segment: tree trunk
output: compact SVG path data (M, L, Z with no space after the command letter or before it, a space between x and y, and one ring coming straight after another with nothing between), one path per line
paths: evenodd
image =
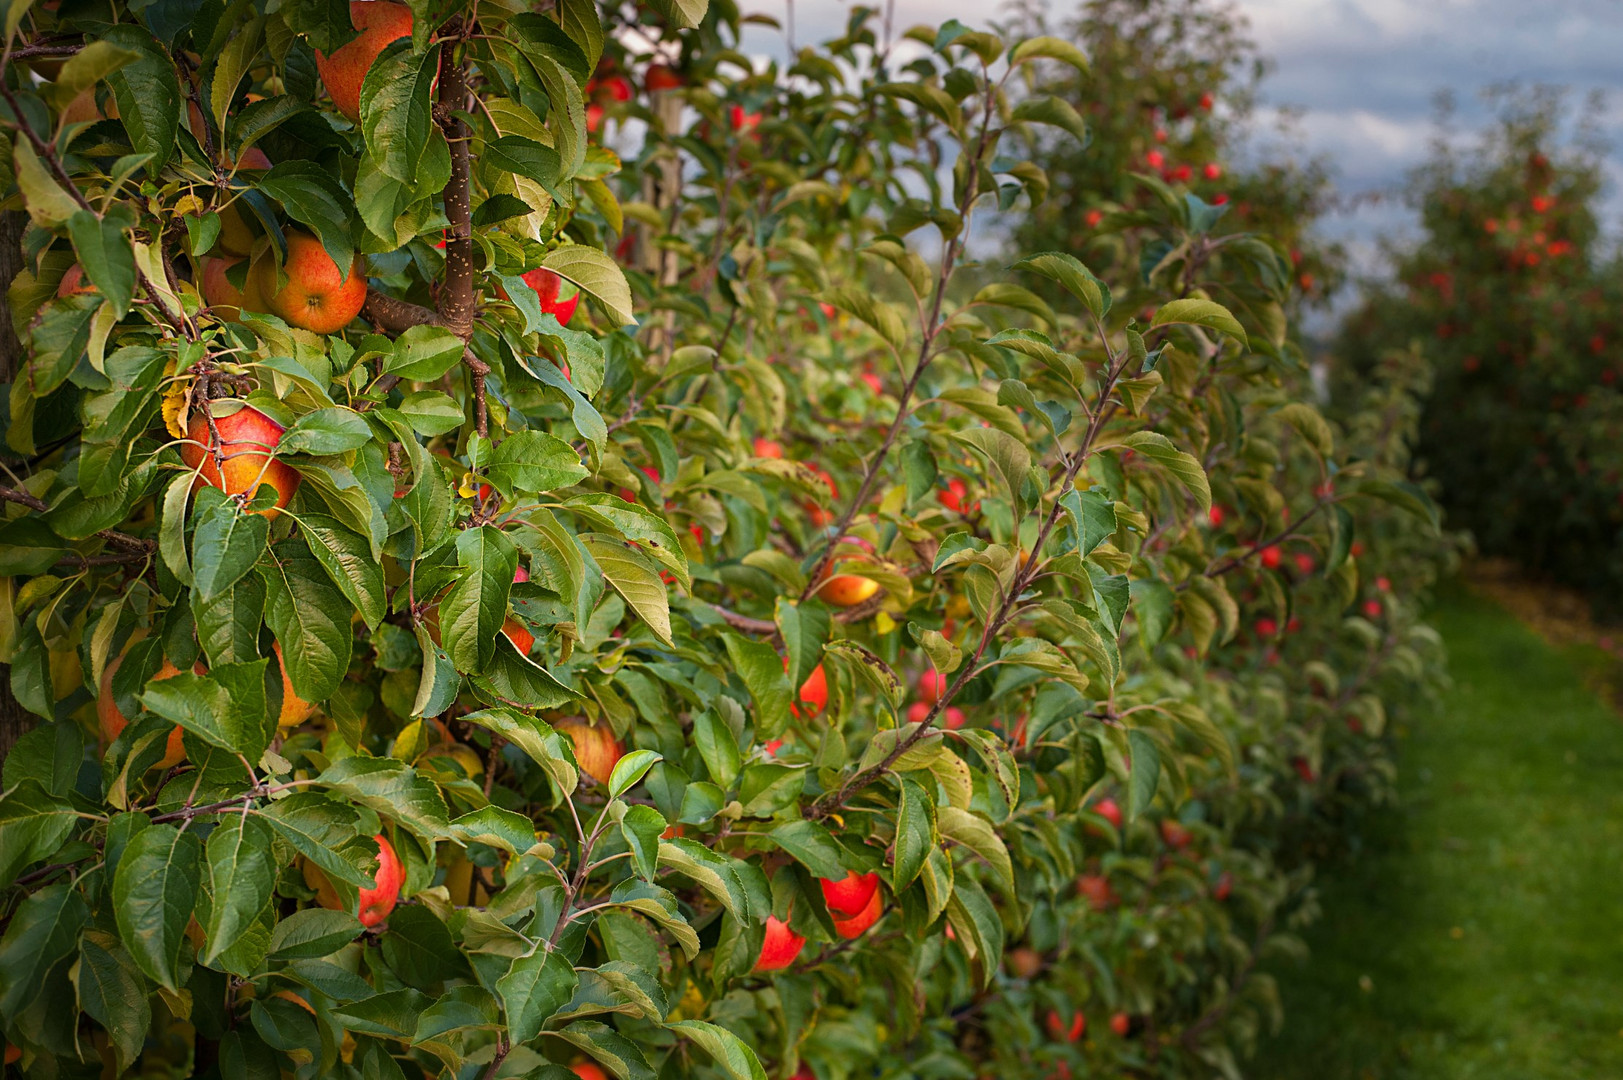
M16 376L22 364L22 346L13 330L11 313L6 291L14 278L23 268L22 236L28 220L24 213L17 211L0 212L0 381L9 386ZM20 705L10 689L10 664L0 664L0 764L4 761L19 738L34 726L35 717Z

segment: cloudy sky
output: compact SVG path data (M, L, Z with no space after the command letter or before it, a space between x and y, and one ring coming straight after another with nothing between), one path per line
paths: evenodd
M1608 94L1603 128L1613 141L1613 178L1623 179L1623 125L1616 114L1623 83L1623 0L1229 0L1249 18L1254 39L1274 66L1263 87L1263 102L1271 109L1288 108L1301 111L1294 124L1296 148L1329 160L1346 208L1326 221L1326 231L1349 242L1360 268L1373 269L1376 237L1402 234L1413 220L1401 205L1405 174L1423 159L1435 134L1437 94L1451 91L1457 103L1455 126L1467 130L1485 117L1478 94L1485 86L1510 81L1567 85L1579 96L1596 89ZM897 28L954 17L972 25L1000 16L1001 0L896 0ZM799 42L830 36L842 26L850 5L842 0L793 0ZM783 17L785 0L744 0L743 9ZM781 52L782 43L761 30L746 43L751 52ZM1615 235L1623 218L1623 200L1614 181L1607 210ZM1063 19L1076 0L1048 0L1050 14Z

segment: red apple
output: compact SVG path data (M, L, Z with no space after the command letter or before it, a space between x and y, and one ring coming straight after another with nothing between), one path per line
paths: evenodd
M1282 551L1278 545L1269 545L1261 550L1259 555L1261 564L1268 569L1276 569L1280 566L1282 559Z
M286 505L299 485L300 475L295 469L268 453L278 445L284 429L264 413L246 405L231 414L214 419L214 427L219 436L219 455L223 470L216 461L213 438L207 417L200 411L194 412L188 421L187 440L180 445L181 456L186 465L199 473L193 484L194 491L205 484L224 491L228 495L250 494L261 484L270 485L278 495L275 505L263 513L272 519Z
M96 702L99 725L103 743L110 744L127 726L128 720L118 709L112 689L113 676L124 658L121 654L105 666L100 685L100 691ZM160 769L168 769L186 760L183 738L183 729L177 725L168 736L165 755L157 764ZM179 670L165 658L156 674L148 682L165 680L179 674ZM193 666L196 673L202 674L207 670L200 662Z
M1113 1033L1120 1037L1124 1038L1129 1034L1131 1023L1129 1016L1123 1012L1117 1012L1110 1017L1109 1025Z
M650 92L659 92L678 89L684 85L684 81L679 74L669 67L662 64L653 64L648 67L645 74L645 87Z
M593 1062L584 1061L569 1066L570 1070L581 1080L610 1080L609 1076L600 1066Z
M879 583L869 578L849 574L831 575L835 559L825 564L815 595L834 607L847 608L863 603L880 591ZM840 542L854 545L870 554L874 551L873 546L861 538L847 537Z
M338 110L352 122L359 122L360 95L365 76L381 52L393 41L412 35L414 18L408 5L387 0L351 0L349 8L351 22L360 33L351 41L337 50L329 57L319 50L314 53L317 69Z
M856 914L846 919L834 919L834 928L839 936L846 939L854 939L862 934L880 919L883 913L883 905L881 893L876 889L865 907Z
M541 313L553 315L561 325L568 326L579 304L580 294L576 287L554 272L538 267L523 274L522 278L537 294ZM504 299L510 299L505 289L498 285L497 292ZM567 295L561 296L567 286Z
M1123 814L1117 803L1112 798L1103 798L1093 808L1094 812L1108 821L1118 830L1122 828L1124 820Z
M1093 910L1104 911L1114 906L1117 900L1107 877L1094 874L1084 874L1078 878L1077 886L1078 894L1086 899Z
M820 879L820 886L830 911L840 916L851 917L862 913L878 890L880 883L878 873L859 874L850 870L844 879Z
M245 298L250 309L257 307L256 300L263 297L265 307L290 325L321 334L333 334L343 329L358 315L366 300L367 286L364 258L357 253L346 277L316 238L305 233L289 231L286 235L288 251L283 267L287 280L286 286L276 291L276 271L273 259L262 257L250 268ZM364 0L380 4L386 0Z
M814 718L826 708L828 700L828 690L826 673L822 664L818 664L810 673L797 692L795 704L791 704L791 711L797 718L806 719ZM784 662L786 671L788 662L786 656Z
M386 836L380 833L373 837L379 848L373 886L359 889L357 913L363 926L374 927L387 918L395 906L405 879L404 869L394 849ZM323 872L312 863L305 861L303 865L303 875L307 884L317 892L317 904L331 910L344 910L344 906L330 881Z
M1086 1021L1084 1014L1077 1010L1067 1022L1057 1010L1051 1009L1047 1015L1045 1025L1051 1038L1057 1041L1076 1043L1085 1031Z
M1160 824L1161 836L1166 844L1176 849L1183 849L1188 847L1193 839L1193 835L1185 826L1173 819L1163 819Z
M779 459L784 458L784 448L782 444L773 440L757 437L753 443L753 450L756 456L764 458Z
M766 930L761 951L753 970L757 972L782 971L793 963L803 948L806 939L792 931L787 923L780 921L774 916L769 915L766 921Z

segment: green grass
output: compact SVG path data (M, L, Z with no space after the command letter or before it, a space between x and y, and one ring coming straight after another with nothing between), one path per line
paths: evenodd
M1454 684L1439 714L1421 717L1399 741L1401 807L1370 821L1362 854L1320 873L1323 919L1307 933L1311 959L1279 971L1286 1027L1245 1071L1257 1080L1544 1080L1623 1078L1623 721L1581 685L1578 655L1548 646L1501 609L1480 598L1453 593L1433 615L1449 647Z

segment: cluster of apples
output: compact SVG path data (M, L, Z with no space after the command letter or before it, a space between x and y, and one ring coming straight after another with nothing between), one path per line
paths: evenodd
M820 879L820 886L838 934L847 940L859 937L883 916L884 906L878 873L859 874L850 870L844 879ZM768 915L762 948L754 968L755 972L771 972L786 969L798 958L807 940L792 930L787 922Z

